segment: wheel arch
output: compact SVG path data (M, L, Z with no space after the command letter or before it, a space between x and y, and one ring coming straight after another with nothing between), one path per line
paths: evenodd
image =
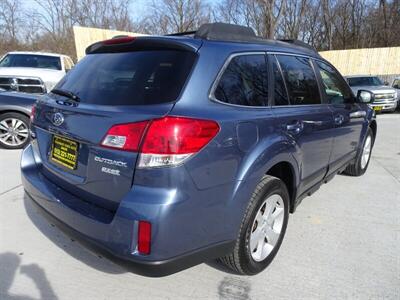
M265 174L266 175L274 176L284 182L288 190L290 198L290 205L289 210L292 214L293 213L295 209L295 198L297 193L296 184L296 174L294 168L294 167L290 162L286 161L282 161L277 163L271 167L269 169Z
M2 115L8 113L15 113L23 115L28 118L30 118L30 116L26 111L13 109L8 109L4 110L0 110L0 115Z
M251 197L261 179L266 175L274 176L280 178L287 185L290 197L290 212L294 212L296 195L300 177L299 164L295 158L295 154L297 150L295 145L284 139L281 139L275 143L261 145L258 149L254 149L249 155L241 165L233 191L232 197L227 205L230 212L229 217L231 228L230 234L235 238L239 230L242 219Z

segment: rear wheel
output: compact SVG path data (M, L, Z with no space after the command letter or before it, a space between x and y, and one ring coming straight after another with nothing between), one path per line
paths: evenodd
M370 161L374 140L374 136L371 128L368 128L367 134L362 147L357 156L355 162L347 166L347 167L343 173L347 175L354 176L359 176L363 175L366 171L368 167Z
M0 147L8 149L17 149L24 148L29 142L29 118L23 114L15 113L7 113L0 115Z
M277 253L282 242L287 227L289 211L289 195L286 186L280 179L267 175L261 180L253 194L243 219L235 247L232 252L228 255L218 260L239 274L253 275L262 271L270 264Z

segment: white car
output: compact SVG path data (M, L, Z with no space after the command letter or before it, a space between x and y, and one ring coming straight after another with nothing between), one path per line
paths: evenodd
M35 52L9 52L0 59L0 88L8 90L31 93L45 93L50 91L59 81L74 65L74 64L71 58L65 55L51 53Z

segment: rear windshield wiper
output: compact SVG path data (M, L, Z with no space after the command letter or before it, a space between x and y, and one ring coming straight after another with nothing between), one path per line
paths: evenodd
M51 93L59 95L64 96L71 99L76 102L80 102L80 98L72 92L66 90L60 89L54 89L50 91L52 92Z

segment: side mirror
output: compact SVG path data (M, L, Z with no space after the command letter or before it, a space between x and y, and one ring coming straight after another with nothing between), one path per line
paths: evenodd
M358 90L357 95L357 101L360 103L366 103L368 104L373 102L374 100L374 94L369 91L365 90Z
M389 82L387 81L385 81L384 84L385 86L389 86Z

